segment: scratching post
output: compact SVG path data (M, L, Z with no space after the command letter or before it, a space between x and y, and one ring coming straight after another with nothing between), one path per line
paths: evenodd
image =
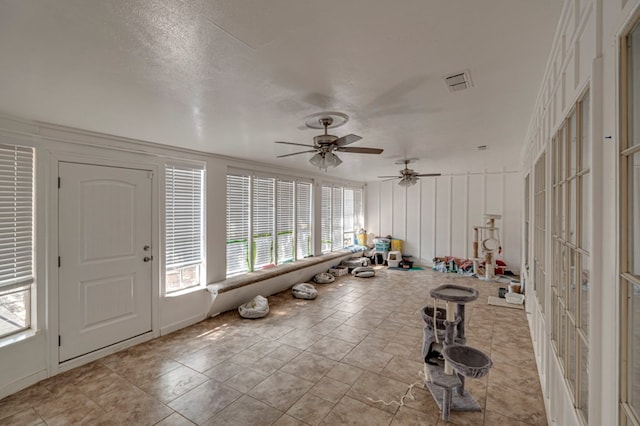
M484 260L485 266L485 273L483 279L490 280L494 278L495 272L495 263L496 257L494 253L500 249L500 242L497 236L499 228L495 226L495 221L502 218L500 215L490 214L485 214L486 225L482 226L474 226L473 259L474 274L478 275L478 262ZM483 260L479 255L479 247L485 256Z
M448 301L446 303L446 320L445 325L446 329L445 340L445 345L450 345L454 343L453 338L453 329L450 325L454 323L455 319L455 315L454 308L452 302ZM444 370L445 374L449 375L453 375L453 369L449 362L445 361L445 365Z
M478 298L478 291L472 288L448 284L444 284L432 290L430 294L436 300L444 300L446 304L446 312L440 308L427 306L423 310L424 329L423 354L425 361L425 384L441 410L443 421L449 421L450 410L459 411L481 411L480 406L465 389L465 377L480 378L487 374L492 365L490 358L478 350L465 345L466 341L464 325L465 315L465 304ZM435 361L429 356L436 337L443 340L442 354L444 361Z

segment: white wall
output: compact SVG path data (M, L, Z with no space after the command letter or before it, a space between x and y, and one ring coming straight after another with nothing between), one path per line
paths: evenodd
M590 299L589 386L589 424L619 424L619 325L620 321L618 271L619 248L618 209L619 201L616 189L618 185L619 79L619 40L640 10L640 0L565 0L562 15L532 118L523 155L524 173L533 172L535 161L550 145L551 136L556 133L562 121L585 90L589 88L591 100L592 168L591 224L589 228L592 244L591 262L592 292ZM530 324L549 421L561 425L579 424L568 389L561 373L561 367L550 342L550 306L548 297L543 307L532 292L527 297ZM551 189L550 184L551 156L547 154L547 224L551 223ZM546 265L551 265L550 226L547 226ZM546 294L550 294L551 274L548 266ZM532 256L533 237L529 249Z
M315 188L320 188L323 183L338 183L358 187L363 183L334 181L324 175L279 168L264 164L217 156L213 154L179 149L151 143L28 121L0 114L0 143L28 145L36 148L36 275L34 297L37 301L33 315L33 330L0 340L0 399L42 379L98 358L130 345L177 330L204 319L212 308L212 297L205 288L166 297L162 296L162 265L164 238L162 223L164 197L163 172L165 162L170 159L206 162L206 270L207 284L226 279L226 174L229 167L258 171L285 176L303 176L314 180ZM153 178L152 253L154 257L153 285L152 332L142 337L110 347L62 364L58 362L58 343L57 219L57 170L60 161L75 161L96 164L132 166L156 171ZM271 294L275 288L271 283L255 284L241 291L225 293L225 309L233 308L233 303L243 303L259 293ZM280 277L279 285L288 282L292 285L306 272L300 271ZM321 206L317 202L315 208L318 213Z
M499 171L470 171L465 174L452 174L429 178L421 178L417 184L407 188L399 186L396 181L378 182L367 182L366 203L367 207L365 224L368 232L383 236L390 235L403 241L403 252L411 255L422 264L431 266L433 257L450 256L468 258L473 256L473 225L484 225L484 214L500 214L503 218L497 221L503 252L498 258L504 261L512 271L519 272L521 263L521 235L522 185L519 172L504 169Z

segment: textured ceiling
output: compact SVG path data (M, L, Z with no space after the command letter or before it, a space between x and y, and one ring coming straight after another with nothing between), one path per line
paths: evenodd
M280 159L275 156L297 151L297 147L274 144L275 139L308 144L319 131L303 127L304 117L322 111L341 111L352 117L348 124L331 132L339 136L352 132L364 138L351 146L384 148L383 155L339 154L345 163L328 173L355 180L373 180L377 175L395 173L400 167L392 163L402 157L420 157L413 169L425 173L516 167L561 10L562 0L340 0L189 0L101 1L97 0L5 1L0 2L0 111L21 117L311 171L308 154ZM474 88L454 93L448 91L442 76L467 69L471 72ZM487 151L476 151L477 145L488 145Z

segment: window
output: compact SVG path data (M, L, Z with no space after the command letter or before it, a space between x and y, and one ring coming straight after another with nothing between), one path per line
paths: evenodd
M296 258L299 259L310 256L313 252L312 247L312 211L311 184L307 182L296 182L296 188L295 199L297 200L295 204L296 213L295 217L296 227Z
M527 272L529 271L529 248L530 234L529 236L530 228L530 210L529 212L530 204L530 174L527 174L525 178L524 187L524 248L523 255L524 263L524 267Z
M0 337L28 329L31 325L31 287L34 280L33 263L33 224L34 154L32 148L4 145L0 145Z
M343 246L353 245L356 232L355 225L355 213L354 209L355 205L354 195L355 191L352 189L344 189L344 199L343 218L344 216L343 225Z
M340 249L344 247L344 226L343 193L343 188L338 188L334 187L332 190L332 218L331 222L332 226L331 238L332 242L332 250Z
M169 293L200 285L204 282L203 272L204 256L204 169L178 165L167 164L165 168L165 268L165 291Z
M588 389L589 369L588 358L589 336L589 301L591 285L590 272L590 196L591 192L590 179L590 147L589 94L587 93L578 102L564 121L552 141L553 211L552 243L553 253L551 296L552 339L556 353L563 368L563 373L573 398L573 403L584 422L588 423Z
M295 186L293 181L283 181L279 180L277 184L277 204L278 208L277 213L277 262L280 264L293 261L295 257L294 248L294 188Z
M235 275L249 271L249 248L250 200L250 180L249 176L236 175L228 175L227 180L226 221L226 232L227 236L226 247L226 262L227 276Z
M311 183L292 179L283 179L271 176L259 176L252 173L239 172L227 174L227 216L226 220L227 234L226 250L227 258L227 277L289 262L309 256L312 252L312 204Z
M621 255L620 266L621 322L621 370L620 385L622 424L638 424L640 420L640 195L640 83L640 22L626 37L626 52L622 54L623 87L621 91L623 110L621 115L623 124L620 158L620 187L621 202L620 251Z
M354 189L331 186L322 186L322 193L321 222L322 229L321 234L322 243L321 248L323 253L338 250L346 246L354 244L354 237L358 230L363 227L363 198L361 189Z
M321 249L322 253L330 252L332 249L332 206L331 202L332 196L332 187L322 186L321 213Z
M545 218L546 206L545 190L546 182L545 174L546 164L546 155L543 153L536 163L534 170L534 251L534 257L533 261L534 271L533 281L536 295L539 304L542 310L544 306L546 274L545 267L545 252L546 230Z
M252 256L254 270L261 269L266 266L272 266L275 262L274 256L275 210L274 189L275 179L271 178L256 177L253 179L252 194L252 203L251 207L252 215L252 247L253 251Z

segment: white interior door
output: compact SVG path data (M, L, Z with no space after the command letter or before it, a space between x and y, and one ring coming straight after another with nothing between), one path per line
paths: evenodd
M59 195L59 325L60 333L59 362L65 361L151 331L151 217L151 172L141 170L62 162L59 167L60 184Z

